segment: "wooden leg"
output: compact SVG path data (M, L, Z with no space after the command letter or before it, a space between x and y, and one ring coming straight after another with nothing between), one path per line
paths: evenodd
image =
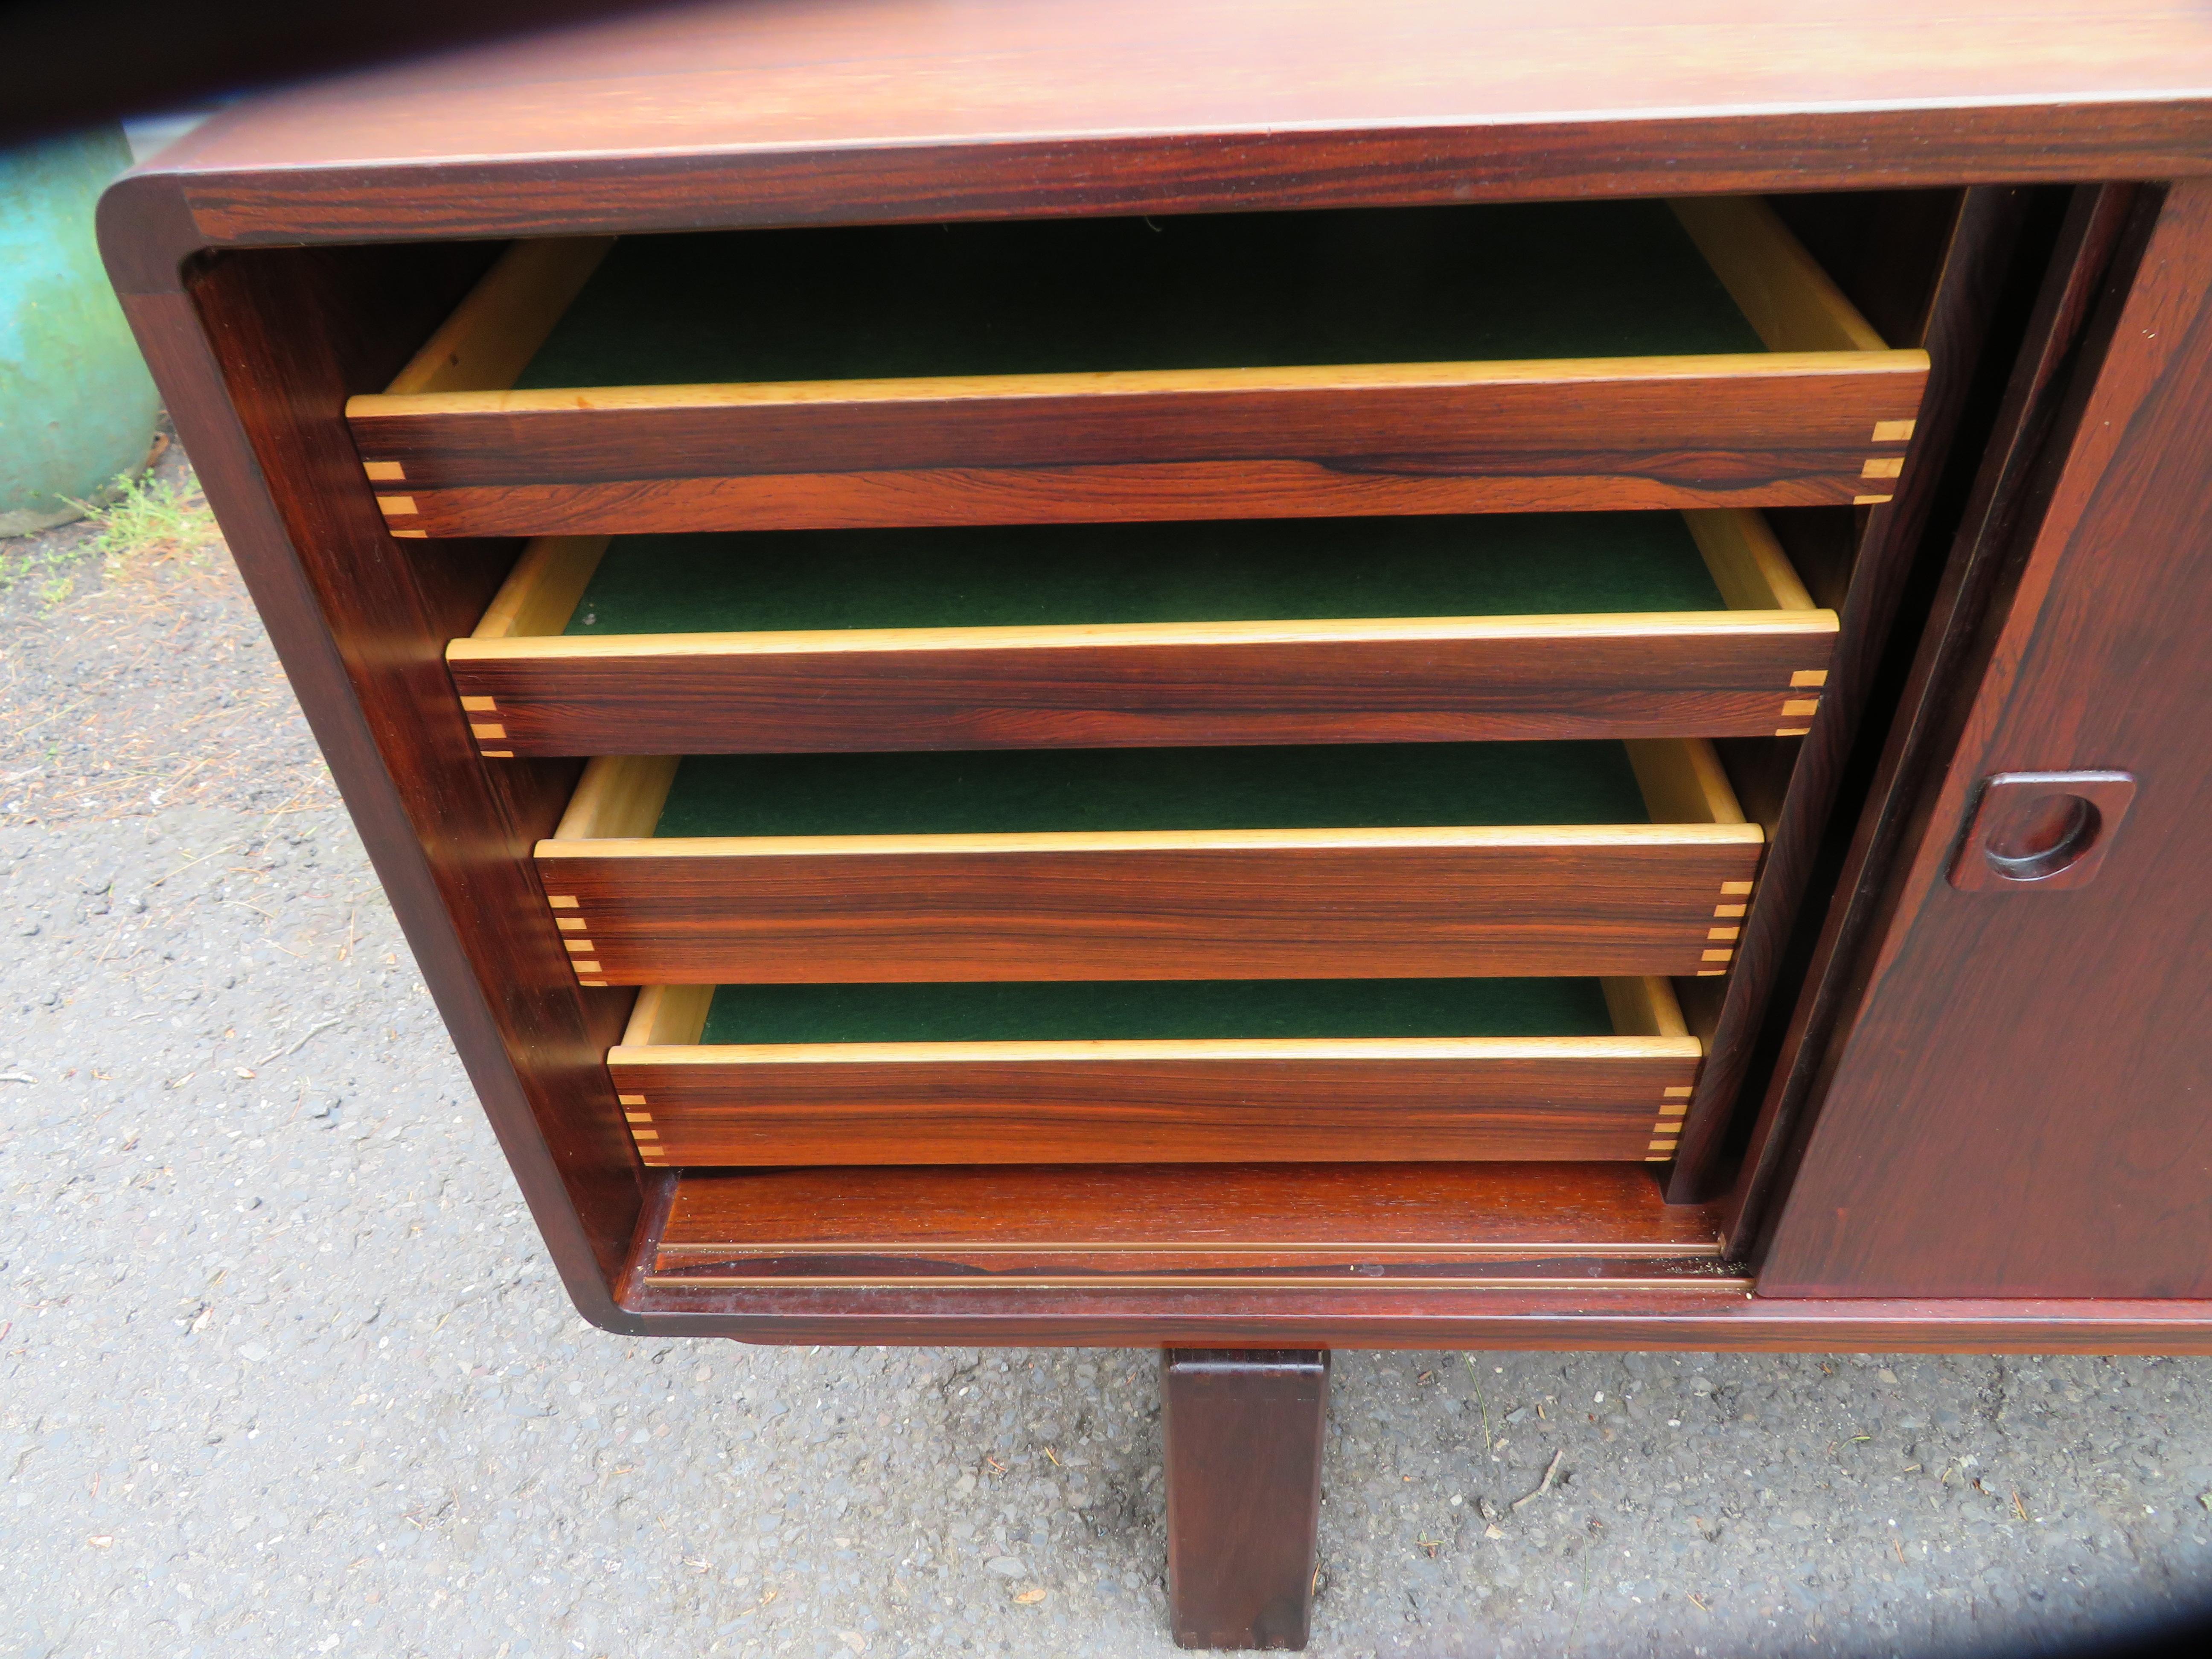
M1174 1641L1183 1648L1296 1650L1307 1644L1315 1571L1323 1425L1326 1417L1329 1355L1326 1351L1167 1350L1163 1363L1170 1614Z

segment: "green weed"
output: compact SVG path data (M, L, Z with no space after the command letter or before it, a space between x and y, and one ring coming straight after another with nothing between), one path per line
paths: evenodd
M0 594L35 576L46 577L39 591L49 605L58 602L58 597L65 597L74 583L74 567L84 550L82 544L34 553L0 553Z
M91 534L38 552L0 553L0 593L36 577L38 598L51 609L72 597L85 560L97 558L107 574L164 559L197 564L222 547L221 535L208 507L191 477L163 479L147 475L118 477L99 502L72 501L83 510Z
M133 479L118 479L108 503L88 511L87 516L97 532L83 546L83 552L100 556L110 569L149 558L179 558L195 562L222 546L220 532L194 478L160 479L149 474Z

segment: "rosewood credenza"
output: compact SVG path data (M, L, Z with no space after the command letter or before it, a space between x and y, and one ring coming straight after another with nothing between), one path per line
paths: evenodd
M1648 7L1632 4L833 2L692 7L302 88L236 107L111 190L101 223L109 268L213 505L571 1297L609 1330L773 1342L1150 1345L1164 1349L1175 1632L1194 1646L1303 1643L1328 1349L1431 1346L2212 1351L2212 17L2184 3Z

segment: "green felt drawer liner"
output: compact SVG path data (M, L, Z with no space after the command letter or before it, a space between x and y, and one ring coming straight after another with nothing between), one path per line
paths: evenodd
M1763 343L1664 204L1649 201L1375 209L1171 217L785 229L627 237L618 243L517 381L519 389L947 375L1759 352Z
M1412 980L1052 982L724 986L716 990L699 1042L708 1045L968 1042L1603 1036L1614 1034L1599 981L1589 979L1438 979Z
M667 837L1644 823L1650 818L1624 746L1616 741L1057 750L937 751L861 754L688 757L678 768L654 835Z
M1681 516L1668 512L781 532L623 538L612 542L565 629L571 635L1662 611L1713 611L1727 608Z

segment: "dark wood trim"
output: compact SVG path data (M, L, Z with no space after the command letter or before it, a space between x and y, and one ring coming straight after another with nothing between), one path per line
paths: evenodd
M1170 1627L1176 1645L1186 1649L1301 1650L1307 1644L1313 1597L1330 1358L1326 1350L1278 1351L1168 1349L1162 1353L1162 1425L1166 1483Z
M1676 1201L1701 1200L1726 1188L1736 1164L1739 1102L1769 1053L1759 1040L1775 992L1797 972L1792 948L1863 723L1869 717L1873 696L1917 549L1936 506L1961 419L1984 368L1984 348L2032 206L2029 191L2014 186L1965 191L1918 340L1934 363L1923 412L1897 498L1865 513L1841 611L1841 631L1819 713L1797 757L1711 1044L1711 1060L1700 1078L1668 1191ZM1969 434L1967 455L1980 434Z
M1902 1298L1789 1298L1748 1295L1740 1289L1646 1288L1599 1293L1590 1288L1399 1290L1363 1280L1358 1288L1305 1289L1121 1287L1099 1290L1062 1280L1033 1288L1008 1285L984 1291L902 1286L894 1298L878 1287L771 1286L685 1290L659 1284L623 1301L641 1333L659 1336L718 1336L770 1344L1067 1346L1326 1345L1333 1348L2053 1353L2212 1355L2212 1302L2175 1299Z
M1752 1279L1706 1256L1634 1260L1534 1257L1510 1261L1468 1257L1345 1260L1342 1253L1265 1255L1183 1249L1101 1254L1073 1249L971 1255L949 1249L923 1256L820 1255L797 1249L766 1249L652 1273L638 1280L645 1294L698 1296L768 1287L890 1292L959 1291L975 1295L979 1309L993 1306L1002 1294L1059 1286L1079 1291L1324 1291L1352 1285L1453 1294L1541 1291L1582 1293L1600 1305L1614 1298L1714 1292L1751 1293Z

